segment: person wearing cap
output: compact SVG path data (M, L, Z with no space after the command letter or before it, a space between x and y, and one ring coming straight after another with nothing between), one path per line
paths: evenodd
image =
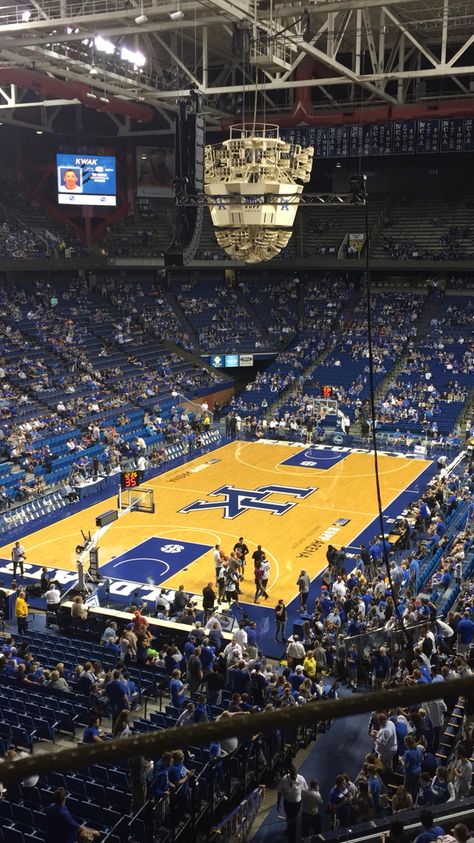
M286 654L289 666L294 668L298 665L303 665L303 663L306 653L304 645L300 640L298 635L295 634L288 639L288 644Z
M148 627L148 622L145 617L142 616L141 612L137 609L134 613L134 617L132 623L132 630L137 637L141 632L147 631Z
M303 670L303 666L298 663L288 677L288 681L291 687L292 691L298 691L305 678Z

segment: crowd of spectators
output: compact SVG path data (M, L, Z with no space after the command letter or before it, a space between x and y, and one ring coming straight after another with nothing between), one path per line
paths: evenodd
M241 538L228 555L215 547L216 581L203 585L202 613L197 611L195 597L181 585L170 599L165 592L156 600L155 617L190 625L185 644L163 646L150 628L146 605L129 604L130 623L107 622L102 633L103 660L85 660L71 669L61 662L49 663L35 657L35 643L4 642L0 659L0 675L16 678L26 690L39 687L88 697L92 714L82 738L86 745L133 733L141 697L133 673L133 667L152 668L166 679L170 712L178 726L251 715L258 711L302 706L313 700L337 698L343 686L385 688L447 682L470 674L469 657L474 637L474 592L462 573L474 550L473 478L468 467L453 476L441 475L414 506L402 525L400 544L393 549L384 536L377 537L352 560L345 549L329 546L321 593L312 605L308 604L309 578L304 570L299 574L300 624L291 630L284 600L274 606L275 636L285 647L285 661L273 663L261 653L259 625L243 612L231 639L224 637L218 605L238 600L240 576L255 578L257 596L265 596L265 554L259 545L253 555ZM438 700L415 706L374 712L367 727L374 748L361 762L361 773L354 782L342 772L337 776L325 804L316 780L307 781L293 768L281 777L277 792L288 822L288 840L296 840L296 820L301 810L304 830L319 834L326 812L332 825L350 827L359 822L393 815L403 823L403 812L413 807L426 808L468 796L471 789L473 740L472 727L464 728L452 754L444 760L438 753L444 721L451 703L448 687ZM189 779L183 772L193 755L185 746L166 759L147 759L144 794L160 805L170 786ZM445 618L436 611L435 596L421 592L420 560L445 544L447 548L432 585L445 591L454 581L460 589L457 605ZM245 742L234 737L208 745L211 765L237 753ZM451 545L447 543L446 519L464 506L467 521ZM70 613L87 630L88 611L78 596ZM391 646L375 646L373 635L381 630L395 633ZM23 630L25 594L18 586L17 615L19 631ZM57 605L54 588L44 571L44 595ZM402 615L409 647L394 627L398 612ZM182 791L180 809L187 812L189 795ZM218 774L215 784L218 795L225 785ZM385 556L390 566L390 581L385 566ZM109 718L111 723L102 728L101 720ZM297 784L298 799L291 798ZM227 582L222 590L221 573ZM165 799L164 814L170 809Z
M136 456L134 442L138 434L155 443L161 438L164 444L182 440L184 420L176 408L182 395L191 395L219 380L217 374L196 364L184 362L178 353L165 350L157 341L152 360L150 338L132 306L121 321L103 300L85 296L81 279L73 279L60 291L46 280L32 283L27 290L20 287L1 291L2 313L0 324L0 447L4 458L11 460L17 473L4 491L3 506L42 494L59 457L86 451L79 464L71 463L69 481L78 480L78 475L95 476L100 468L107 473L116 469L123 459ZM155 300L156 290L152 290L148 327L152 328L152 315L165 311L162 325L168 319L168 306ZM130 416L137 417L138 407L142 412L136 429L128 432ZM117 306L122 301L125 310L125 292L118 286ZM48 440L63 435L64 439L54 445ZM87 454L98 445L102 446L99 453ZM133 355L130 349L133 331ZM138 289L136 304L141 299Z
M228 351L244 348L248 350L265 348L269 346L270 340L265 330L256 320L246 304L233 276L226 279L225 285L219 286L204 280L199 275L180 281L179 291L177 297L178 301L197 334L200 347L206 351L224 349Z

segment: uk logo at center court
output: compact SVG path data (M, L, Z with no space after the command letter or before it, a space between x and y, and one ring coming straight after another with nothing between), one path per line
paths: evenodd
M208 497L223 497L223 500L210 502L203 500L197 500L178 511L185 513L191 512L222 509L224 518L233 519L250 510L260 510L279 516L283 515L296 505L298 501L290 501L280 502L267 500L273 494L284 494L299 499L305 499L316 491L318 487L292 487L276 485L261 486L254 490L242 489L230 485L226 485L209 493Z

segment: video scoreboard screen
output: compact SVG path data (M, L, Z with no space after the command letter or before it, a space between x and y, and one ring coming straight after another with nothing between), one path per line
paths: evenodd
M69 154L57 153L56 158L58 204L70 205L116 206L116 156L108 156L80 154Z

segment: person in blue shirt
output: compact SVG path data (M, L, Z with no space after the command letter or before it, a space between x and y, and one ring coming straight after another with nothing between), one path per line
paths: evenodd
M158 761L154 762L153 775L148 787L148 798L151 799L155 798L157 799L170 792L172 786L169 781L169 770L173 762L173 756L171 752L165 752Z
M373 560L378 565L383 555L383 549L381 545L377 539L374 539L373 544L369 547L369 551Z
M381 646L378 651L374 656L372 660L372 669L374 680L374 686L376 689L381 688L383 683L389 677L391 666L391 662L389 657L387 656L385 647Z
M251 659L257 656L258 647L257 638L257 632L256 623L252 621L247 624L244 629L247 634L247 649L249 652Z
M45 819L46 831L45 843L76 843L78 832L82 833L87 832L88 837L98 837L99 833L97 830L88 828L74 819L66 806L66 794L63 788L58 788L54 793L54 801L47 806Z
M208 722L209 720L209 712L204 694L196 694L196 701L192 721L193 723Z
M423 523L423 529L426 530L427 526L428 519L430 518L431 512L428 506L424 500L422 500L419 510L419 516Z
M419 818L424 830L416 837L414 843L431 843L431 841L436 841L439 836L444 836L445 830L440 826L434 825L432 812L428 809L423 809L420 814Z
M446 530L446 526L442 519L438 519L435 529L435 533L438 537L439 538L444 534Z
M413 558L410 563L408 570L408 583L409 587L413 594L416 594L418 590L419 566L419 562L417 558Z
M405 777L404 784L407 791L415 798L417 793L421 771L421 766L423 758L423 752L422 748L418 746L412 735L407 735L404 742L406 748L402 759Z
M184 648L184 657L186 661L186 663L193 654L194 654L195 650L195 642L191 638L185 643Z
M217 785L217 791L216 795L220 796L224 790L225 786L223 763L221 759L227 754L222 748L220 742L216 740L211 742L209 748L211 768L214 772L215 778L215 782Z
M175 669L172 674L172 678L170 682L169 689L171 704L176 707L180 708L184 704L185 698L184 685L181 679L181 675L179 670Z
M172 753L173 757L173 762L168 772L169 782L178 790L179 788L179 800L182 802L187 802L190 794L190 786L189 781L193 775L193 771L188 771L184 764L184 753L180 750L176 750Z
M320 601L321 608L325 617L327 617L330 611L332 604L332 600L327 590L322 590Z
M369 793L372 797L374 804L375 812L378 813L380 808L381 782L376 770L376 766L370 763L367 767L367 780Z
M213 648L210 647L208 638L204 638L201 648L200 658L202 666L203 673L206 674L211 671L215 656Z
M416 807L428 807L434 804L435 798L431 785L431 778L428 772L422 772L420 778L420 785L416 800Z
M458 640L458 654L469 654L470 648L474 638L474 621L471 619L469 611L464 611L463 616L456 626L456 632Z
M247 691L250 683L250 674L243 660L241 660L235 665L227 670L227 686L229 691L239 693L243 693Z
M298 691L305 678L302 665L297 665L295 669L289 674L288 680L290 684L293 691Z
M95 743L103 741L99 731L101 722L99 717L96 715L92 715L90 719L89 724L85 729L83 734L82 743L87 744Z
M127 694L127 684L123 681L120 670L115 670L111 681L106 684L106 694L109 704L112 722L114 721L121 710L129 708L130 704Z

